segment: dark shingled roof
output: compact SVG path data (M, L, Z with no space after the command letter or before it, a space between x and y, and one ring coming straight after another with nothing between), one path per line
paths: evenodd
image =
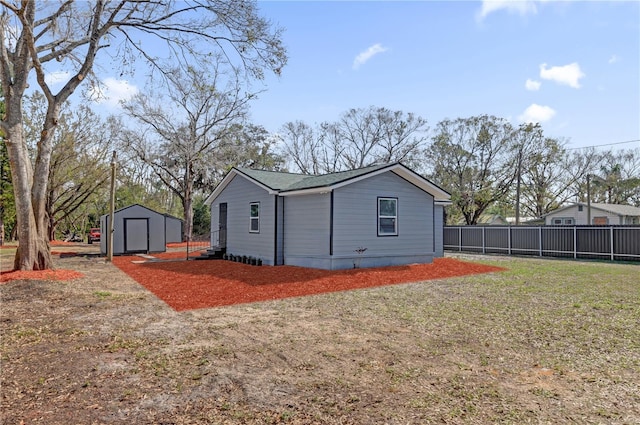
M268 171L254 170L246 168L237 168L238 171L272 189L282 191L288 191L299 190L322 187L328 187L341 182L370 173L389 166L391 164L383 164L381 165L375 165L359 169L333 173L322 175L307 175Z

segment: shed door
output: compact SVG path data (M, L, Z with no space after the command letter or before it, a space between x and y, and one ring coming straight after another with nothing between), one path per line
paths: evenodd
M148 218L124 218L124 250L127 253L142 252L149 252L149 227Z

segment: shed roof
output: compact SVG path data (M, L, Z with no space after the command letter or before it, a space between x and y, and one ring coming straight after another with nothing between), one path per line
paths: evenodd
M114 211L114 214L117 214L128 209L135 207L139 207L148 211L151 213L160 215L161 216L165 216L165 214L159 212L151 209L140 204L136 203L121 208ZM101 217L105 217L111 215L108 213L106 214L101 215Z
M206 203L211 203L236 175L240 175L254 182L272 194L277 194L284 196L325 192L384 172L391 171L433 196L436 201L446 203L450 202L450 194L433 183L399 163L379 164L357 169L321 175L308 175L270 171L256 170L245 168L233 168L207 199Z

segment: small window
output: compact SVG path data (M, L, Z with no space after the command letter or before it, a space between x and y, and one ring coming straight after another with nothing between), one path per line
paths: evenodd
M554 218L552 222L553 225L574 225L574 219L571 217L560 217L558 218Z
M581 205L578 206L578 211L581 212L583 211L583 206Z
M397 198L378 198L378 236L393 236L398 234L397 223Z
M252 233L259 233L260 226L259 223L259 214L260 204L261 203L257 202L255 203L251 203L250 206L250 223L249 232Z

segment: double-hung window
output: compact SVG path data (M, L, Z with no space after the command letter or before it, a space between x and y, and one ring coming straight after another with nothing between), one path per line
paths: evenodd
M398 234L397 211L397 198L378 198L378 236L394 236Z
M250 203L250 220L249 233L259 233L260 227L259 218L260 202Z

